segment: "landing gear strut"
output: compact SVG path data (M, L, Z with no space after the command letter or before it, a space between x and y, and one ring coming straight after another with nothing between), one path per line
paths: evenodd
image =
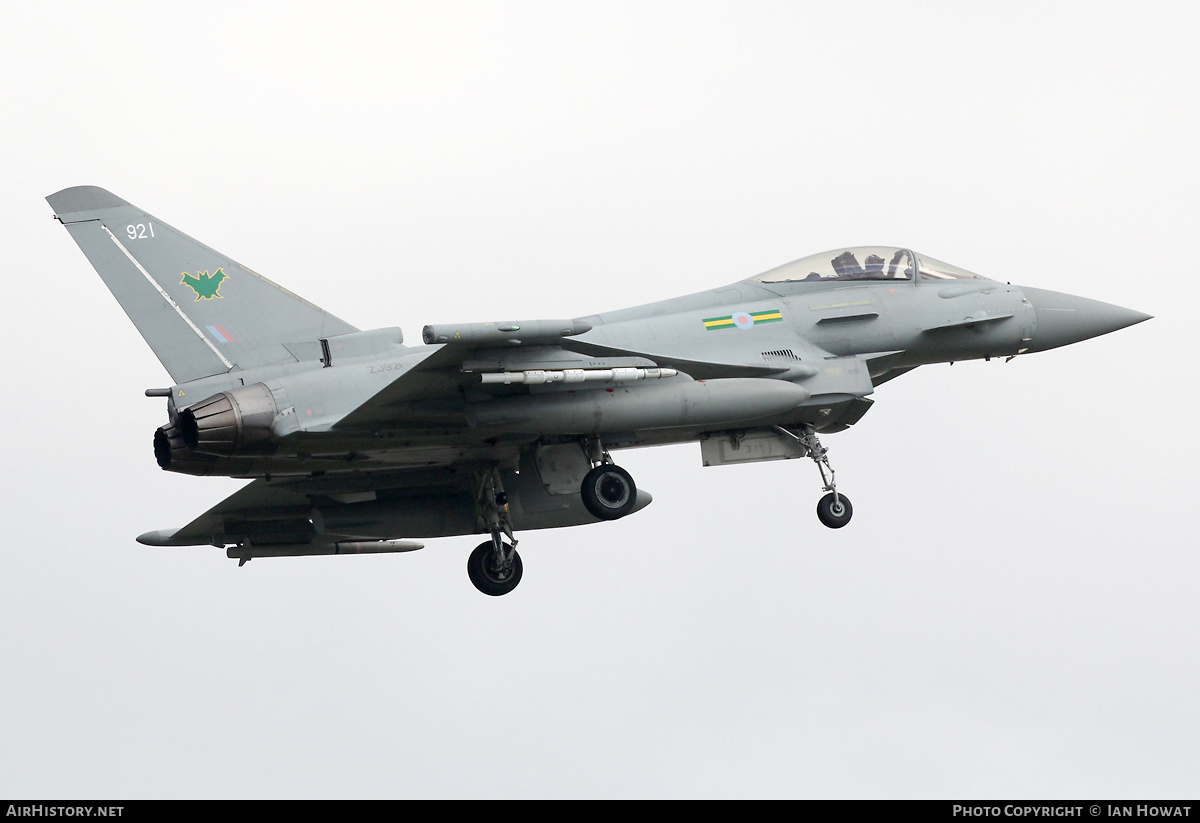
M616 520L630 513L636 503L637 493L635 482L629 472L614 464L611 457L595 438L586 443L585 450L594 466L585 476L581 486L581 497L584 505L592 515L602 520Z
M512 591L520 581L523 571L522 561L516 550L517 540L513 533L508 515L507 496L503 489L498 467L487 471L476 472L474 479L476 511L491 536L490 540L479 545L470 555L467 565L468 576L479 591L491 596L499 596Z
M821 523L831 529L841 528L849 522L853 513L853 508L848 497L839 493L836 488L835 473L828 458L827 450L820 442L812 426L804 426L800 435L776 425L776 430L794 439L803 446L820 471L824 491L828 493L822 497L817 506L817 516Z

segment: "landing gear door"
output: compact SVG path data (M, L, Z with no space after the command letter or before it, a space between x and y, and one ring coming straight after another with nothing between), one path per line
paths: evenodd
M548 493L554 495L579 494L584 477L592 467L579 443L538 446L534 454L537 470Z
M755 462L802 458L808 455L807 449L793 438L786 437L772 430L755 430L751 431L712 433L701 441L702 462L705 467Z

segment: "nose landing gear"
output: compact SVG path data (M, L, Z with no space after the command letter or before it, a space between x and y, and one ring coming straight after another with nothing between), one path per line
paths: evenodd
M827 450L820 442L811 426L805 426L799 435L776 425L777 431L790 437L800 443L817 466L822 478L823 490L828 493L822 497L817 506L817 516L821 523L831 529L843 528L850 520L854 511L849 498L837 491L834 471L828 458Z

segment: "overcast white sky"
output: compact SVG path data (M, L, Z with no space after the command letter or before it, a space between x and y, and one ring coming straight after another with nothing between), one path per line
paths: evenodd
M1200 600L1197 596L1195 323L1200 196L1197 13L1189 3L202 3L6 4L0 40L0 217L6 249L0 587L0 797L1196 797L1200 791ZM510 597L485 598L468 583L464 560L478 538L442 539L411 555L257 560L240 569L215 548L143 548L136 534L181 525L241 484L161 473L150 448L164 405L141 394L167 377L42 198L79 183L103 186L362 328L401 325L414 342L423 323L584 315L726 284L804 255L846 244L901 244L997 279L1088 296L1154 314L1157 319L1106 337L1013 361L926 367L879 389L875 407L854 430L825 439L856 518L838 533L815 520L820 481L810 461L701 470L698 446L619 454L655 504L620 523L523 534L524 582Z

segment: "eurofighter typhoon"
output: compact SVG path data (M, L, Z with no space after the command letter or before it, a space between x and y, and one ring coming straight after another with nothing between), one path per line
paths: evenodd
M489 536L467 559L469 579L486 595L512 592L523 575L515 533L615 520L644 508L652 499L612 457L621 448L697 442L704 466L808 457L816 463L824 488L816 512L824 526L840 529L852 519L851 501L839 489L820 435L848 429L869 410L876 387L921 365L1038 352L1095 337L1148 319L1148 315L1086 298L994 281L902 247L854 247L813 255L723 287L623 310L575 318L425 325L421 345L406 346L400 328L359 330L101 188L80 186L49 195L48 202L168 372L174 384L145 392L166 399L168 421L153 434L154 458L166 472L253 479L250 484L181 528L147 532L136 539L149 546L222 546L239 565L253 558L412 551L423 546L415 540L476 533Z

